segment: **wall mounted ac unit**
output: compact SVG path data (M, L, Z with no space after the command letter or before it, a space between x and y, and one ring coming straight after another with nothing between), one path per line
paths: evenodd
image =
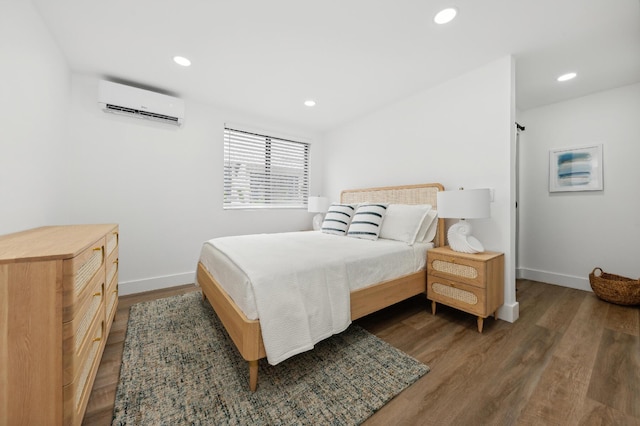
M151 120L175 125L179 126L183 124L184 118L184 101L181 99L158 93L108 81L102 80L99 83L98 105L106 112Z

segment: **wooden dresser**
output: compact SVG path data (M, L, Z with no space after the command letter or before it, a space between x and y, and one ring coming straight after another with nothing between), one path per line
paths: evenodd
M116 224L41 227L0 237L0 425L80 425L82 420L118 302L118 265L119 231Z

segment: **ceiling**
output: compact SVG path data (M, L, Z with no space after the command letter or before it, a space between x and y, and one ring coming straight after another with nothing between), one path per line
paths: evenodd
M327 0L314 2L302 0L121 0L98 1L74 0L32 0L74 72L120 80L223 108L295 125L316 132L325 132L393 102L463 74L511 53L516 61L516 104L523 110L640 81L640 0ZM458 8L458 17L448 25L437 26L432 19L437 10L451 6ZM555 77L572 70L579 73L576 79L560 84ZM192 67L180 67L171 60L177 54L191 59ZM313 109L302 105L306 98L318 101Z

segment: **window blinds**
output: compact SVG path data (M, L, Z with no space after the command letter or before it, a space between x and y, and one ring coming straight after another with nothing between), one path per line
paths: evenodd
M309 144L225 127L224 132L224 200L223 205L224 209L243 208L306 208L309 186Z

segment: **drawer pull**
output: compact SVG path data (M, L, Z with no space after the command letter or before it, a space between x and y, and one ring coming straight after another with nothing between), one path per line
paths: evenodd
M93 294L94 297L101 296L102 294L102 292L97 292Z
M103 249L100 247L95 247L97 248L93 248L93 251L100 251Z
M92 340L93 342L97 342L101 341L101 337L97 337Z

